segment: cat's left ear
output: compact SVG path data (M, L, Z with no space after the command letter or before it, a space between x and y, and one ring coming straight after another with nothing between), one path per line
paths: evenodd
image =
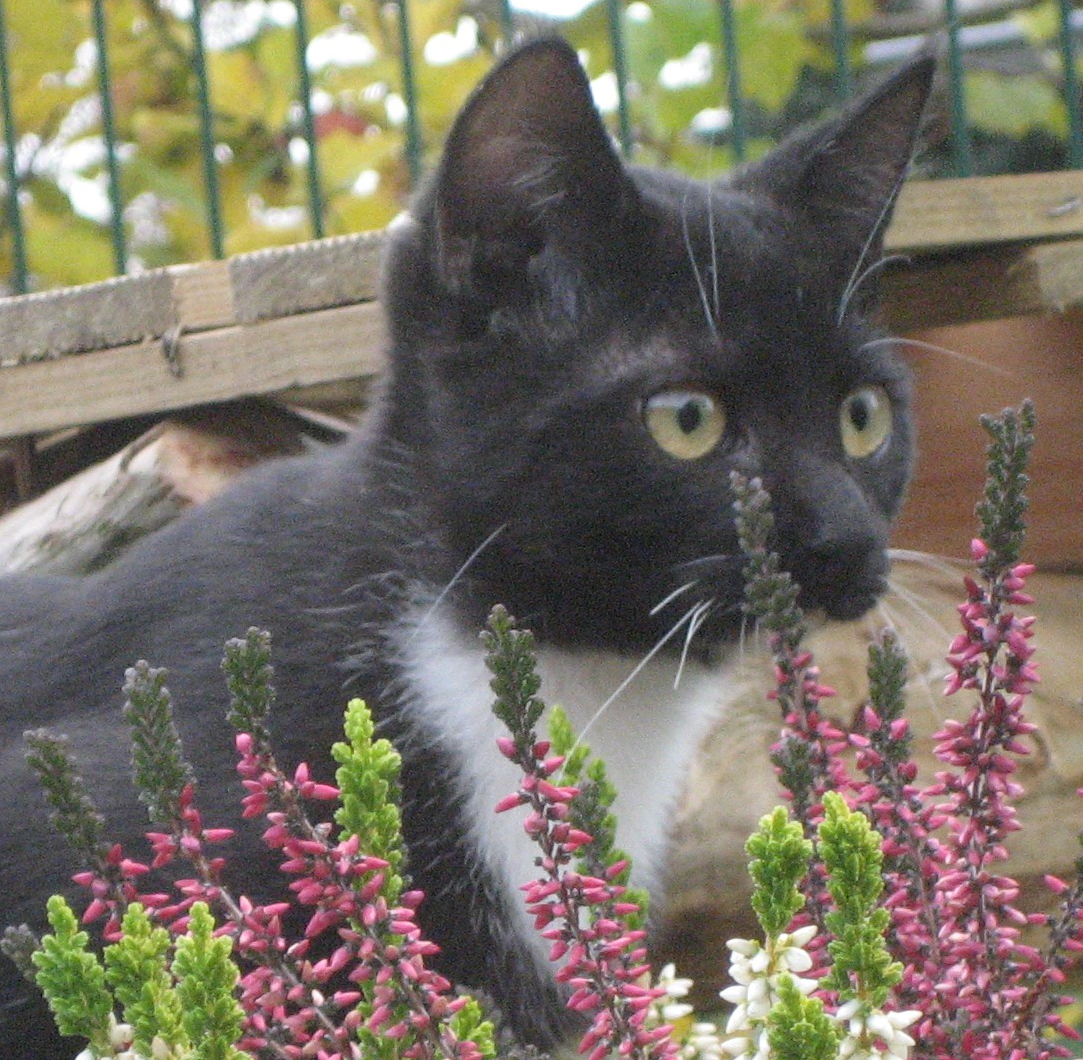
M883 234L891 218L892 209L915 150L936 67L936 59L928 54L904 66L879 86L854 101L838 118L797 133L735 183L766 191L780 205L810 220L832 252L839 256L838 264L846 281L851 270L875 262L881 253Z

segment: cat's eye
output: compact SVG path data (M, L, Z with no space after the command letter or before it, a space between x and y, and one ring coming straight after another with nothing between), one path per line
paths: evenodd
M879 450L891 434L893 418L890 398L882 386L866 386L853 390L843 401L840 408L840 426L842 443L845 451L851 458L858 459L867 458Z
M655 442L668 454L682 460L693 460L704 456L716 447L725 433L726 421L725 412L717 399L706 393L692 390L676 389L657 393L646 401L643 408L644 421Z

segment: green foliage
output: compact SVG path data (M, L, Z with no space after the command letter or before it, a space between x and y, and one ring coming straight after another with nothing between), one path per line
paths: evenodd
M15 128L34 167L23 174L23 210L34 287L100 280L112 272L111 236L103 218L101 132L97 110L86 106L98 92L89 3L43 0L15 5L7 17ZM112 0L104 6L128 253L148 268L209 255L190 22L175 6L146 0ZM286 5L220 4L206 41L226 253L309 238L313 230L301 116L296 31ZM314 122L325 231L334 234L382 227L403 207L410 191L403 122L395 110L404 93L396 4L340 4L335 0L306 0L310 80L320 106ZM637 159L672 165L700 175L716 174L737 160L726 133L706 137L691 130L697 115L708 109L731 107L718 0L651 0L622 7ZM798 118L813 116L834 100L829 0L734 4L748 155L760 155ZM431 164L455 114L494 59L501 33L495 7L462 0L410 0L411 26L423 155ZM1012 139L1036 128L1063 142L1066 120L1061 97L1056 4L1048 2L1014 16L1027 35L1036 73L1007 77L987 71L969 72L966 89L971 123L985 132ZM606 3L596 0L574 18L549 23L584 53L592 79L612 78L615 67ZM435 54L463 25L476 27L478 47L455 56ZM854 26L874 13L871 0L846 0L845 13ZM11 269L10 240L0 241L0 276ZM853 34L849 59L861 63L860 36Z
M482 1056L486 1058L496 1057L495 1029L493 1023L485 1018L482 1008L477 1000L470 998L467 1002L450 1020L450 1027L458 1041L473 1041L477 1046Z
M245 638L230 639L226 644L222 667L230 697L230 706L227 717L232 726L239 732L249 733L259 745L268 745L270 737L266 722L275 699L269 632L252 627L247 632Z
M870 643L868 669L870 701L883 723L888 724L901 717L906 705L905 690L908 674L908 660L896 634L890 630L884 630L878 643ZM913 736L908 729L904 736L892 740L888 747L902 761L907 759Z
M565 712L558 705L549 709L547 720L552 752L565 758L558 783L577 787L580 793L570 804L569 820L573 827L592 835L592 841L581 850L578 860L580 871L588 875L604 876L604 870L622 861L629 863L612 881L626 887L632 866L628 854L616 846L617 819L611 809L618 793L608 776L604 760L591 757L589 745L577 739ZM647 919L649 896L645 889L632 888L625 892L625 900L636 903L641 913L628 917L631 928L641 928Z
M164 669L150 667L144 660L127 670L124 688L125 702L123 714L131 729L133 773L139 798L147 806L152 822L169 822L179 819L181 812L181 791L193 781L193 773L183 754L180 738L174 723L171 696L165 684L166 673Z
M857 999L875 1008L882 1008L891 988L902 979L902 965L890 959L884 938L890 919L888 912L877 904L883 889L881 839L864 814L851 811L838 793L828 791L824 798L824 818L819 827L819 851L828 874L827 887L836 908L825 917L826 928L836 937L827 946L833 963L823 982L824 989L837 990L842 1001Z
M1026 534L1026 518L1029 502L1025 492L1030 480L1025 470L1034 441L1036 418L1033 402L1027 399L1018 410L1007 408L998 416L982 416L981 423L991 439L987 452L988 476L983 497L976 509L981 529L981 538L990 551L978 564L983 575L991 579L1019 561Z
M233 1046L241 1034L243 1012L233 993L239 972L231 958L232 940L227 937L214 937L214 921L205 903L193 903L187 932L177 940L172 969L183 1014L182 1019L184 1030L193 1045L189 1060L243 1060L245 1055Z
M545 708L544 704L537 696L541 682L537 672L534 637L530 632L516 628L514 619L502 606L496 605L490 614L486 630L482 634L482 640L486 648L486 664L494 676L490 684L495 697L493 710L498 719L506 725L521 748L526 751L533 741L533 731Z
M401 769L401 758L387 739L374 739L374 725L371 714L362 699L354 699L348 705L345 715L346 742L338 742L332 746L332 755L339 766L336 772L336 780L341 792L341 805L334 816L344 835L357 835L364 853L387 860L391 866L386 872L383 893L390 905L395 904L404 887L403 870L405 858L401 830L399 773Z
M67 738L54 736L44 730L29 731L23 736L27 746L26 756L29 765L41 784L47 800L53 811L51 815L52 823L84 861L97 861L104 855L106 848L102 833L103 821L86 791L67 747Z
M767 632L779 635L783 649L795 650L802 640L806 630L803 613L797 603L799 588L789 573L781 569L779 555L770 548L774 527L774 518L770 508L770 499L758 479L749 480L735 471L730 476L736 514L735 521L739 542L747 560L744 570L745 588L744 611L759 621Z
M803 996L790 975L781 975L777 986L779 998L767 1020L766 1033L773 1060L836 1060L841 1035L839 1025L826 1014L821 1001Z
M160 927L155 927L140 903L131 903L122 921L123 937L104 951L106 977L116 1001L121 1007L125 1021L133 1028L133 1046L149 1056L155 1037L171 1048L184 1045L189 1040L184 1028L181 1000L174 989L168 966L172 943L169 932Z
M805 900L798 887L807 873L813 848L811 843L804 838L801 825L791 820L785 808L777 806L772 813L764 816L746 844L746 852L750 859L749 871L754 887L751 902L766 938L774 938L786 930L794 916L804 906Z
M97 958L88 948L88 934L79 930L75 915L62 896L53 896L47 903L48 917L52 932L43 937L41 949L32 955L32 960L37 969L36 981L46 998L61 1034L85 1037L95 1051L102 1053L111 1050L110 1033L113 1021L113 1002L105 983L105 972Z

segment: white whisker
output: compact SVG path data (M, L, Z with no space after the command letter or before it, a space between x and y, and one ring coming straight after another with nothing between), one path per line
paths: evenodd
M866 257L875 240L880 237L885 220L894 206L901 188L906 176L908 167L904 167L897 178L891 192L887 197L879 213L876 222L868 233L845 288L839 305L845 308L860 278L865 275L863 270ZM842 318L841 313L837 321L841 324Z
M693 183L689 181L685 188L681 214L682 231L685 245L696 282L704 312L711 333L717 338L717 327L710 306L706 290L695 256L691 241L688 225L687 206L689 191Z
M434 614L448 594L463 576L469 568L482 553L507 527L506 523L498 527L483 540L464 562L440 592L412 631L405 643L408 646Z
M698 584L699 580L697 579L686 583L670 593L659 602L650 610L649 615L653 617L665 608L670 603L691 588Z
M613 693L607 698L592 716L578 735L576 742L572 750L583 740L594 724L643 669L680 629L687 622L692 619L701 605L697 602L682 615L677 621L654 645L623 680Z
M887 581L889 587L901 603L906 604L918 615L926 621L929 629L938 635L947 638L951 638L951 632L948 627L922 604L919 597L904 586L889 577Z
M695 635L708 615L714 603L714 597L698 606L689 623L673 685L674 690L678 689L680 681L687 658L691 643Z
M709 243L711 258L712 279L714 314L712 320L717 321L721 318L720 306L718 259L714 223L713 200L713 184L709 180L706 187L708 214Z
M911 563L955 579L961 577L963 570L961 562L948 557L922 551L897 548L892 548L887 551L892 564L896 562Z
M881 346L908 345L920 349L945 355L964 363L1008 378L1019 379L1018 373L964 354L946 347L916 339L899 336L886 336L863 343L861 349L871 349Z
M837 314L836 323L841 324L844 319L848 306L864 282L879 270L894 262L904 262L908 264L912 261L909 255L901 254L893 254L885 256L868 266L852 284L845 291Z

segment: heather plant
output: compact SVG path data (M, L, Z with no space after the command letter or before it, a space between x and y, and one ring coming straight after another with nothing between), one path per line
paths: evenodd
M1011 774L1035 727L1024 716L1025 700L1038 676L1031 659L1034 618L1015 611L1033 602L1024 589L1034 566L1020 561L1025 534L1027 456L1033 443L1034 413L1030 403L982 421L990 437L987 487L977 511L981 533L970 545L978 576L964 577L965 602L959 608L962 631L949 646L947 696L970 690L975 702L965 721L948 721L936 735L936 754L944 766L928 787L917 787L908 723L901 714L907 661L896 638L886 634L870 653L870 705L863 710L862 732L845 733L825 714L821 703L832 695L802 644L804 625L795 588L770 549L770 500L759 482L734 478L741 542L748 558L746 607L768 633L776 666L772 696L782 706L783 733L771 757L804 836L822 836L801 888L808 901L791 926L801 930L811 921L820 930L815 989L851 1027L838 1056L903 1056L912 1045L914 1058L941 1060L965 1056L986 1060L1038 1060L1071 1054L1049 1031L1072 1034L1055 1012L1064 1000L1056 993L1072 953L1083 947L1081 886L1049 878L1050 887L1063 898L1057 915L1024 914L1014 906L1019 886L997 868L1007 857L1004 840L1019 825L1012 803L1022 790ZM865 818L878 830L861 859L868 865L875 845L883 862L882 879L866 890L858 886L860 863L846 872L852 883L840 889L827 882L838 872L823 834L858 827ZM1021 940L1020 928L1047 925L1048 945L1041 951ZM782 1056L771 1041L760 1057ZM843 753L853 751L853 770ZM904 1030L912 1025L916 1044Z
M538 877L524 882L526 908L549 947L556 979L589 1023L578 1048L591 1060L613 1053L636 1060L955 1060L1037 1060L1070 1055L1048 1032L1064 1031L1058 991L1073 953L1083 948L1083 858L1075 883L1047 878L1062 904L1056 916L1018 912L1016 883L999 871L1020 788L1011 774L1033 728L1022 712L1035 680L1026 581L1034 568L1024 562L1026 461L1033 438L1033 409L1028 404L983 422L990 435L989 477L971 553L978 571L965 579L960 633L950 645L948 695L968 691L975 700L966 721L947 721L935 737L942 768L929 786L918 787L903 699L908 661L890 631L870 648L870 698L854 731L846 732L825 713L832 695L802 641L806 629L795 586L771 548L771 501L759 482L733 477L739 536L748 559L746 608L769 638L783 731L770 756L790 804L766 816L746 847L762 940L730 940L732 985L721 996L734 1007L723 1036L685 1001L690 985L669 966L652 982L645 950L646 895L629 887L630 862L617 846L613 784L562 713L542 703L532 636L498 606L484 634L498 718L508 727L496 749L522 771L519 783L494 812L525 810L523 828L538 847ZM303 762L288 775L273 756L268 720L274 697L267 634L254 631L227 646L225 662L246 817L266 817L265 843L280 854L290 900L260 905L230 890L224 861L213 849L232 832L204 825L176 729L164 673L141 663L127 673L125 714L133 728L133 775L154 823L149 865L110 843L62 740L43 732L28 734L28 751L60 829L85 861L75 879L90 892L84 923L100 921L105 945L101 959L62 898L49 901L50 934L39 942L24 931L9 931L3 948L44 989L62 1030L88 1039L87 1056L147 1060L235 1060L241 1056L463 1060L496 1057L496 1033L480 1007L426 965L437 948L420 934L399 817L399 759L359 700L347 707L335 786L315 779ZM149 872L178 863L189 871L170 891L143 890ZM1048 927L1043 950L1021 941L1021 926ZM298 909L304 912L301 937L292 937L283 924ZM336 802L333 825L312 810Z

